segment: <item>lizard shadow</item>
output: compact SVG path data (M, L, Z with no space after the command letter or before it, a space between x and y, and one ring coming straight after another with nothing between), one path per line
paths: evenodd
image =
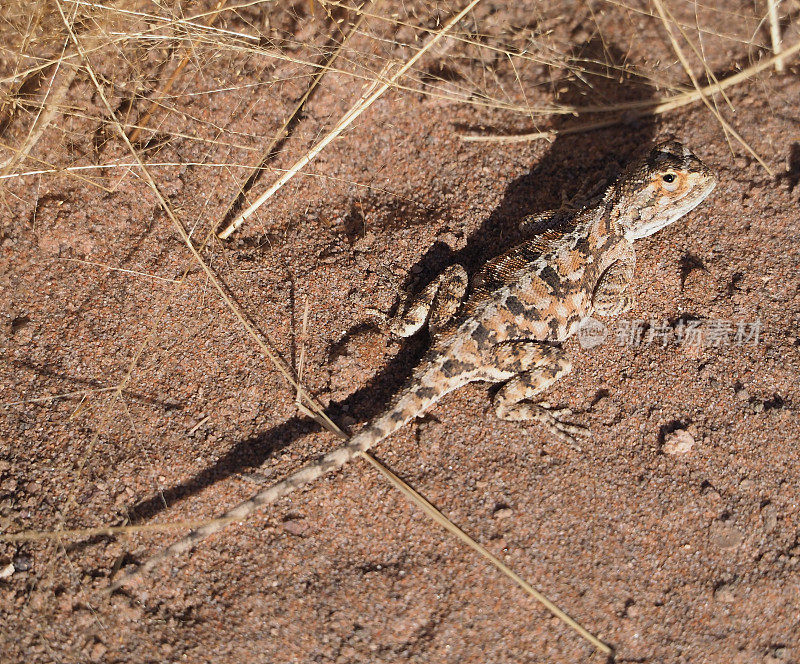
M561 191L572 197L582 184L602 173L609 161L623 160L641 145L652 141L656 133L655 117L644 117L590 133L559 133L542 158L526 173L509 184L500 203L471 235L462 249L454 251L443 242L436 242L409 271L418 285L427 283L449 264L462 263L470 272L520 239L516 226L523 217L559 207L562 201ZM294 416L279 425L238 442L211 466L180 483L130 507L128 513L140 522L150 519L171 505L235 474L260 467L266 460L305 436L319 431L318 425L304 416ZM596 38L576 48L574 55L575 63L592 70L569 80L559 95L558 102L575 105L594 105L646 100L653 95L652 89L625 71L623 51ZM354 413L360 421L368 421L379 413L408 376L428 346L427 334L421 334L402 341L399 351L369 383L341 401L330 404L327 411L335 422L344 414ZM596 118L579 114L554 123L554 129L563 130ZM361 324L348 331L337 345L342 346L372 326ZM91 542L85 541L72 546L81 547Z
M237 442L212 465L184 481L133 505L125 511L138 522L146 521L164 510L166 505L170 506L226 478L260 468L265 461L304 436L320 432L320 427L306 416L296 415L276 426ZM397 377L408 374L419 361L429 345L424 338L417 338L401 345L398 352L369 383L342 400L328 404L326 411L334 421L340 421L345 414L356 413L360 419L369 420L380 413L397 388ZM368 324L350 330L343 339L353 338L373 327ZM72 545L71 550L77 549L107 536L100 536ZM253 494L261 489L254 487ZM340 341L338 346L344 345L344 341Z
M471 232L464 247L454 252L443 242L434 244L412 269L422 284L429 281L450 264L461 263L471 275L487 261L524 239L517 226L523 218L559 208L565 200L580 194L588 183L596 183L604 177L611 177L642 146L653 142L657 133L655 116L623 118L617 125L588 132L582 131L574 132L575 128L588 123L609 119L609 114L577 114L557 116L552 128L558 132L542 157L538 158L530 170L509 183L500 202L475 231ZM573 50L572 63L581 69L580 76L573 75L563 84L555 101L560 104L577 107L609 105L646 101L653 98L654 90L639 77L632 75L626 66L624 52L606 40L595 37ZM480 148L499 150L503 147ZM546 225L537 230L546 230Z

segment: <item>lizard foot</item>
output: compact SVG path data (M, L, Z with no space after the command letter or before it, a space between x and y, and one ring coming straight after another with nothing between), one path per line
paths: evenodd
M611 317L618 316L627 312L634 308L636 303L634 294L625 294L624 295L606 300L601 297L595 304L595 313L602 317Z
M375 320L375 321L384 326L388 326L389 322L392 320L390 316L377 307L367 306L362 309L369 319Z
M573 411L568 408L553 408L549 402L538 402L531 412L531 418L541 423L559 440L568 444L577 450L583 451L578 443L579 438L587 439L591 437L591 431L587 428L573 423L562 421L562 417L572 415Z

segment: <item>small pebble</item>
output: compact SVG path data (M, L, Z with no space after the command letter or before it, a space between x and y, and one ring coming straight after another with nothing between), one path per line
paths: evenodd
M288 533L292 535L299 536L303 535L306 531L307 527L302 521L298 520L288 520L282 523L283 529Z
M735 596L732 589L730 585L726 584L717 587L714 591L714 598L715 600L723 603L730 604L735 602Z
M107 648L103 643L97 642L92 648L90 652L90 660L94 662L99 662L104 661Z
M17 341L21 343L29 343L33 338L34 330L29 317L27 316L18 316L11 321L11 336Z
M673 456L684 456L690 454L695 444L695 439L688 431L680 429L666 435L662 449L664 453Z
M761 510L761 514L763 521L763 529L765 533L770 533L776 528L778 521L778 511L776 506L772 504L768 504Z
M740 530L731 523L724 521L714 521L711 525L709 535L711 543L721 549L727 550L736 548L743 542L744 537Z
M359 251L367 251L371 247L375 240L375 234L371 231L367 231L364 235L357 240L353 245L354 250Z
M18 556L13 559L13 565L16 571L20 572L24 572L29 570L32 566L32 561L30 557L26 556Z

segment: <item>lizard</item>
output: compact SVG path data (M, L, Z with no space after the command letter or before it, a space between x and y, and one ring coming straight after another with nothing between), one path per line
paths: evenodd
M553 217L566 215L568 223L531 237L486 263L474 278L470 292L466 271L461 265L451 265L408 302L404 311L389 325L391 332L403 338L413 335L427 323L432 339L430 348L386 408L342 445L236 506L214 522L195 529L107 587L110 592L139 577L165 559L188 550L209 535L329 473L380 442L431 407L451 391L477 380L503 384L494 397L495 412L503 420L540 422L561 440L572 443L589 430L564 420L572 411L535 400L560 378L569 373L573 367L561 345L592 315L617 316L634 306L629 288L635 268L634 242L668 226L695 208L710 194L717 182L714 172L680 142L669 139L645 150L592 203L558 211ZM519 226L525 229L532 221L526 217Z

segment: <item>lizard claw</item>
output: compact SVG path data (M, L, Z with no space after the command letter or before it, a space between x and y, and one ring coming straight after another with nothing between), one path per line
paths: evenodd
M557 408L553 406L547 401L543 401L536 404L540 409L544 409L551 415L555 418L559 418L562 416L571 416L573 413L572 409L567 407Z
M363 310L367 317L374 319L378 321L383 324L387 324L391 319L391 317L380 309L376 307L366 306Z
M564 415L568 416L572 414L572 410L568 408L554 408L547 402L539 402L534 413L534 418L546 427L557 439L568 444L577 450L583 451L578 443L579 438L587 439L591 437L591 431L586 427L572 423L562 421L560 418Z

